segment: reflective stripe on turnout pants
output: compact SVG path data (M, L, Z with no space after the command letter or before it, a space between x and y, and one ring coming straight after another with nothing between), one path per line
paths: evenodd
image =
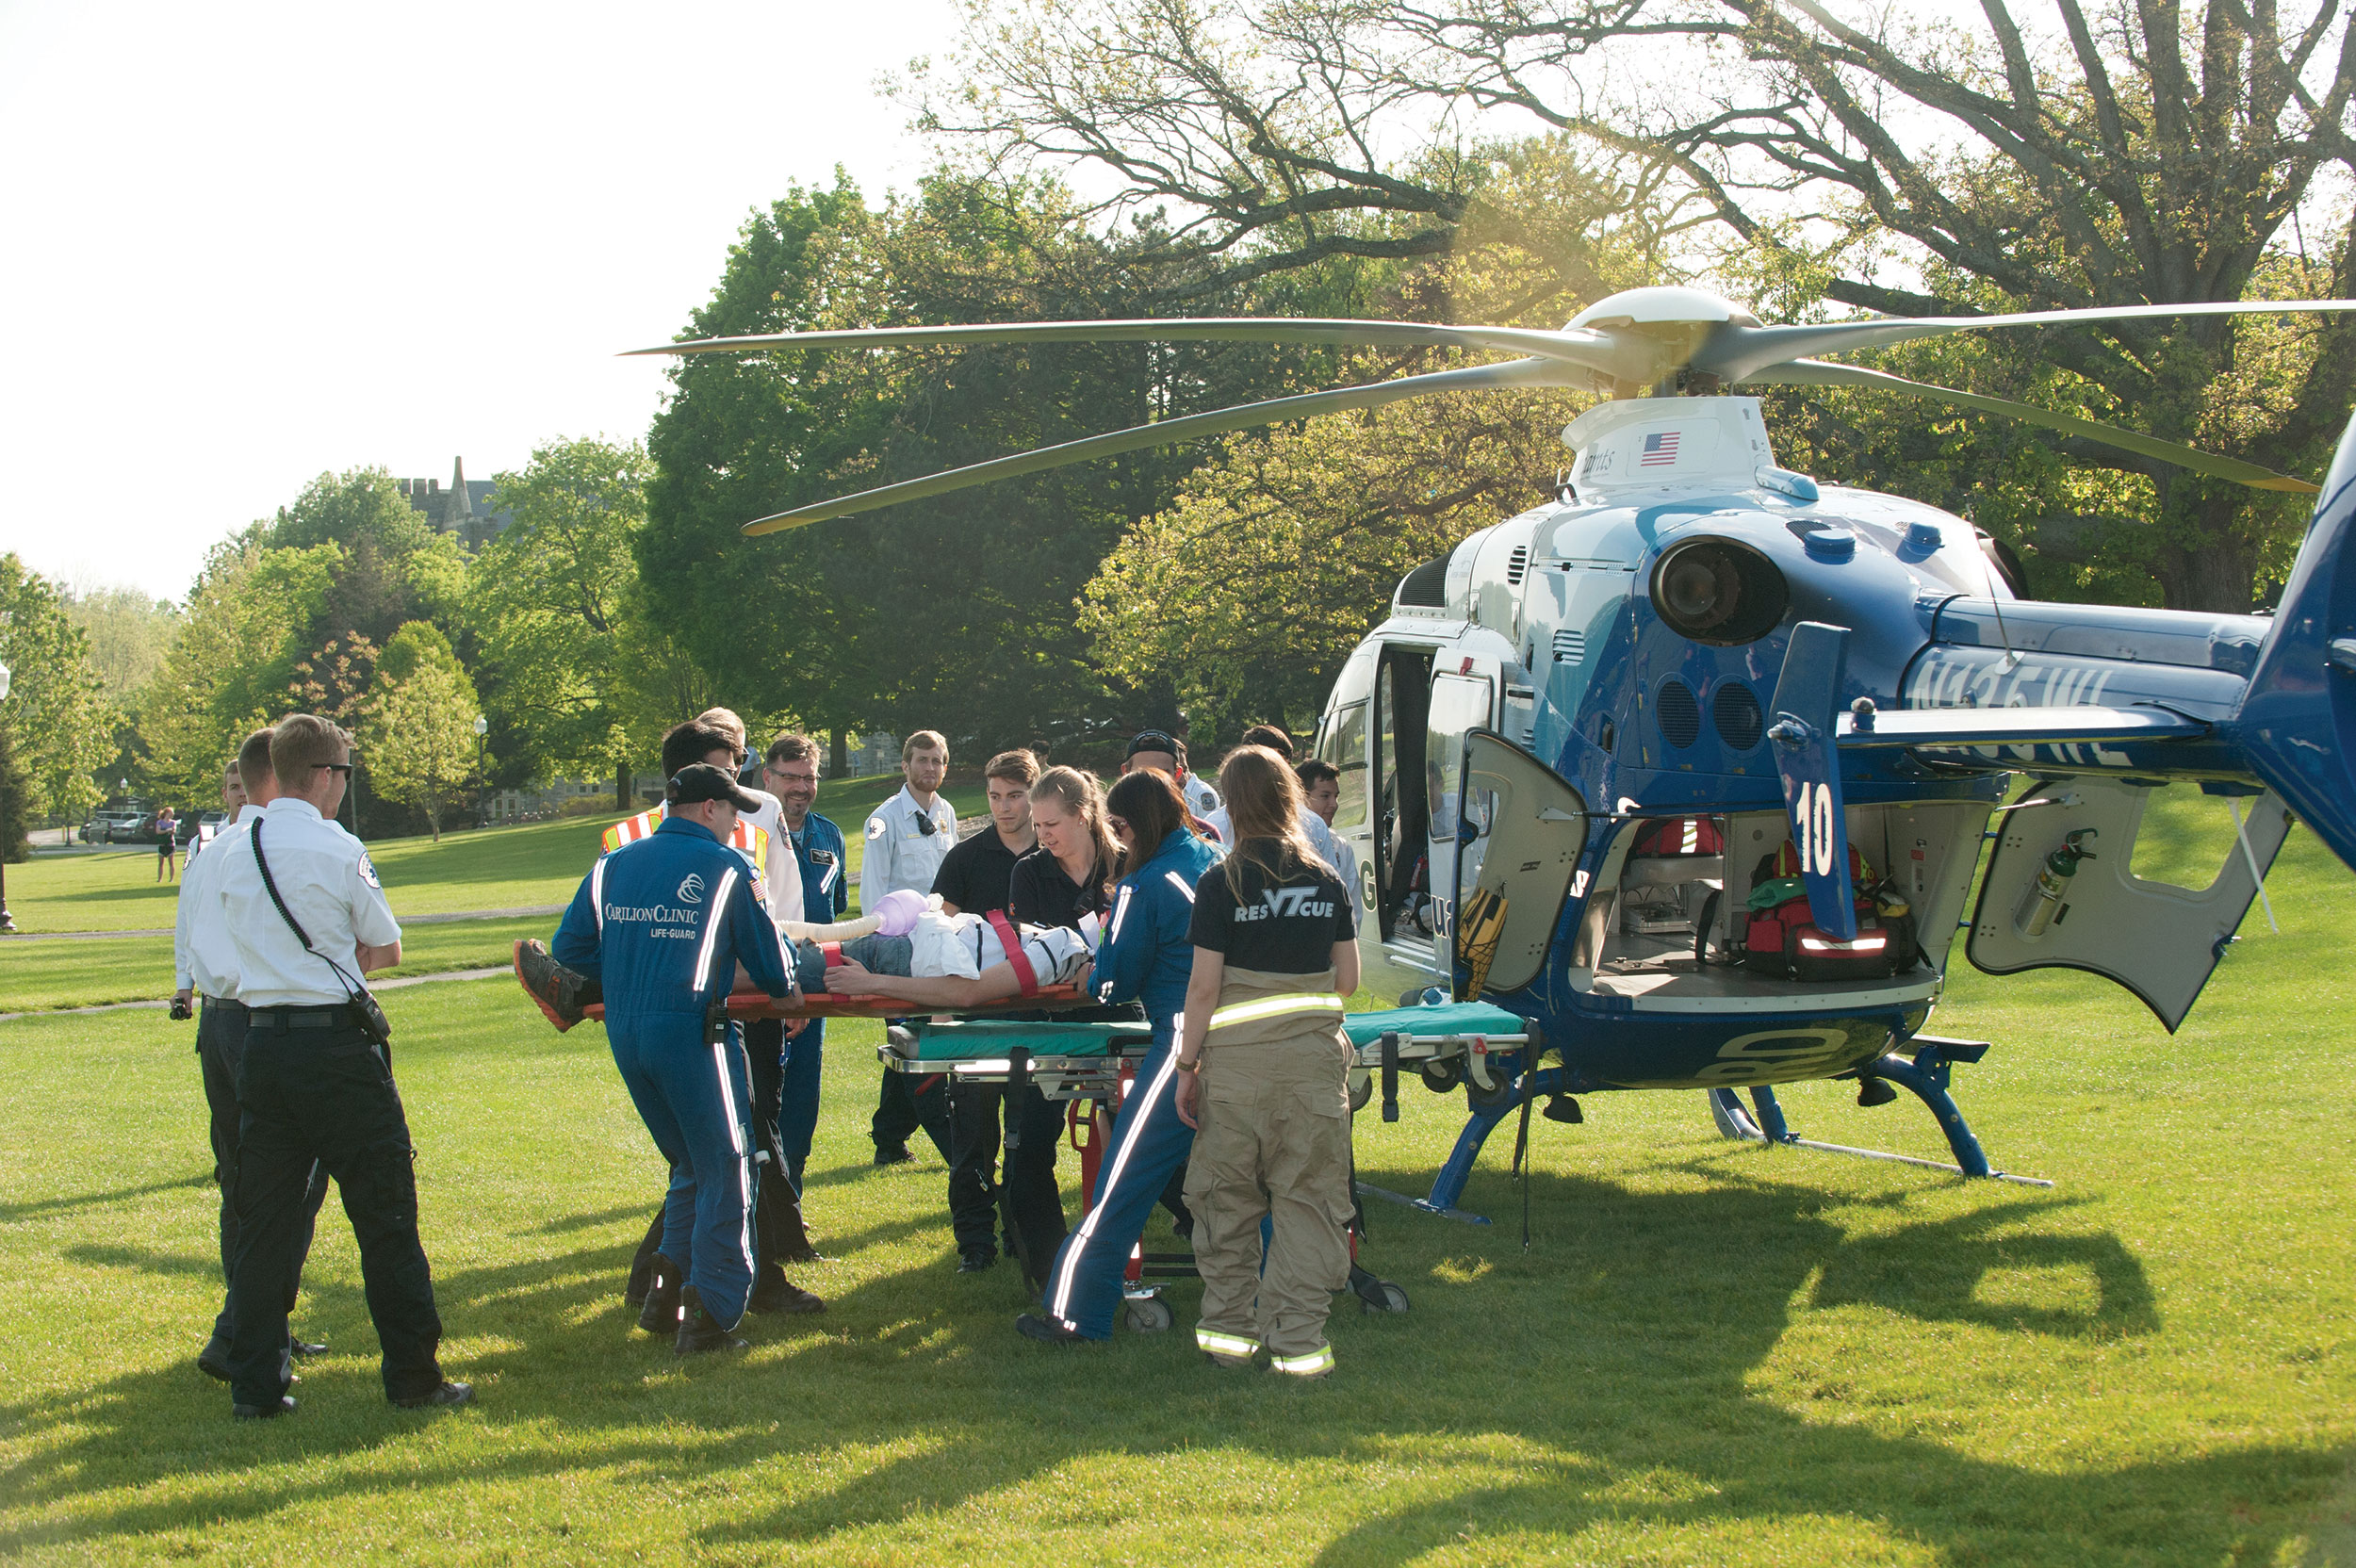
M708 1043L700 1014L650 1014L619 1025L609 1020L609 1038L619 1073L655 1144L671 1166L671 1184L666 1197L662 1250L696 1289L708 1314L723 1327L733 1327L744 1315L754 1274L754 1195L748 1115L749 1086L739 1028L731 1023L724 1041Z
M1213 1031L1203 1054L1195 1138L1185 1188L1195 1219L1194 1252L1203 1284L1200 1327L1212 1334L1257 1340L1276 1358L1308 1357L1323 1348L1332 1292L1347 1283L1350 1266L1347 1229L1352 1214L1347 1056L1334 1007L1281 1014L1292 1032L1287 1037L1267 1038L1277 1021L1264 1016L1254 1026L1252 1043L1228 1043L1225 1030ZM1272 1227L1263 1253L1262 1218ZM1297 987L1317 977L1289 976ZM1222 991L1222 1012L1235 992Z

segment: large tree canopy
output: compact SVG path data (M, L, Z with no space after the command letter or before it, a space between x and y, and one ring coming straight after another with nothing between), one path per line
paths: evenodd
M25 814L36 818L74 814L105 798L91 774L115 755L114 715L102 677L90 655L89 635L71 618L65 595L56 583L25 571L18 556L0 554L0 659L10 670L10 693L0 704L0 727L8 733L11 766L20 770L30 798L13 804Z
M753 541L737 532L746 520L844 492L1100 432L1269 395L1333 373L1329 355L1250 345L1050 345L1027 348L860 354L777 353L691 359L649 442L659 469L638 553L654 613L740 707L792 713L815 726L932 727L980 743L1060 738L1090 725L1168 717L1168 681L1148 671L1137 689L1109 691L1072 628L1072 602L1130 524L1162 507L1202 450L1146 451ZM1147 231L1093 234L1057 188L927 179L913 199L871 210L846 181L828 191L796 191L747 224L712 303L692 318L693 336L840 326L1135 316L1166 309L1161 237ZM1222 306L1328 312L1355 304L1354 279L1330 270L1290 275L1251 301L1224 295Z
M2345 298L2356 285L2344 184L2356 160L2346 122L2356 79L2356 46L2337 0L2285 16L2271 6L2138 4L2088 15L2072 0L2029 25L1999 0L1984 0L1980 26L1911 22L1904 9L1855 23L1810 0L1493 0L1437 12L1404 0L1317 0L1284 7L1156 0L1142 6L1014 0L979 8L949 87L927 99L936 125L972 134L995 161L1086 159L1115 178L1118 200L1184 204L1174 235L1249 268L1339 253L1439 254L1478 203L1488 165L1482 140L1545 125L1613 150L1703 204L1732 248L1787 255L1838 304L1908 314L2243 299L2262 290ZM1968 356L1991 391L2039 390L2119 423L2281 469L2315 476L2356 393L2356 318L2329 317L2136 322L2047 332ZM2112 516L2143 524L2129 543L2171 606L2247 609L2299 508L2116 450L2037 436L2036 446L2135 481L2054 530L2080 551ZM1864 460L1826 477L1905 483ZM1892 417L1952 426L1943 410L1918 404ZM1988 455L2021 447L2007 432Z

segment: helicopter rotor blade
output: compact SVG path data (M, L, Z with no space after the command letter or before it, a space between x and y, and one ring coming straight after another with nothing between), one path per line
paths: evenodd
M1586 384L1585 375L1559 362L1526 359L1413 376L1376 384L1270 400L1161 421L1004 457L786 511L743 525L745 535L758 535L935 496L991 482L1121 453L1330 413L1374 407L1415 397L1452 391L1578 386Z
M1859 350L1965 331L2182 317L2356 311L2356 300L2314 300L2282 302L2217 302L2057 310L1968 317L1894 318L1823 324L1748 327L1722 324L1693 355L1690 368L1731 383L1759 379L1757 373L1777 363L1823 353Z
M2031 404L1915 381L1869 368L1808 360L1797 360L1763 368L1746 378L1748 384L1872 387L1933 400L2014 418L2128 450L2198 472L2269 491L2309 495L2320 493L2315 485L2260 466Z
M1648 379L1653 373L1650 350L1621 341L1611 333L1582 329L1559 331L1337 318L1157 318L946 325L784 333L695 339L629 351L623 356L679 355L786 349L879 349L985 344L1220 341L1327 344L1344 346L1462 348L1562 360L1625 380Z

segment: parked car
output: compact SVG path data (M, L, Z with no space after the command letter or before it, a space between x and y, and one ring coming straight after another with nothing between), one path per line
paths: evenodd
M149 819L146 811L111 806L93 811L84 827L83 834L86 843L105 843L138 841Z

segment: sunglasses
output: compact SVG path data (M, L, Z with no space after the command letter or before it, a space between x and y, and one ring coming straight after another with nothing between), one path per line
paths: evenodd
M353 772L353 763L320 762L313 764L315 770L322 769L334 771L340 775L349 776Z

